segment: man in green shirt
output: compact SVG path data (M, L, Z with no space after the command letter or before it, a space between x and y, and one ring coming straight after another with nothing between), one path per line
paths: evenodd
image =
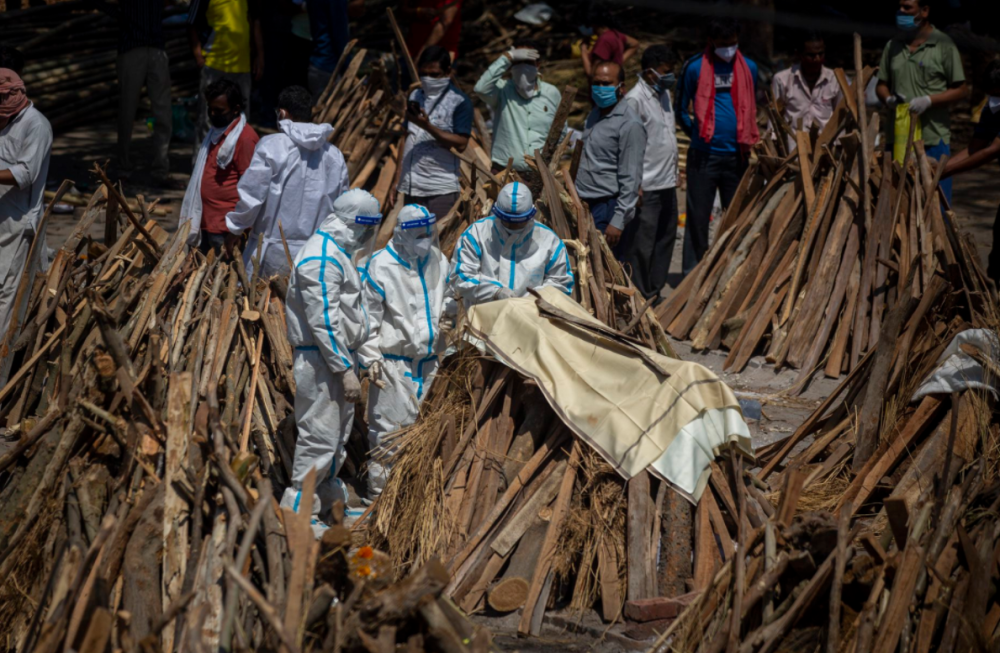
M876 93L885 106L893 110L898 103L908 103L911 112L920 116L923 142L928 156L936 160L950 153L950 107L968 94L959 51L951 38L933 26L929 18L931 0L900 0L896 20L899 35L888 42L884 49L880 65ZM947 199L951 202L951 181L947 180L941 183Z
M523 157L527 154L533 155L535 149L542 149L562 96L556 87L539 79L538 66L540 54L532 42L517 42L510 50L499 57L484 73L474 87L474 92L494 111L493 139L491 157L495 171L506 167L509 159L513 158L513 168L520 172L527 172L529 168ZM503 78L510 70L510 79Z

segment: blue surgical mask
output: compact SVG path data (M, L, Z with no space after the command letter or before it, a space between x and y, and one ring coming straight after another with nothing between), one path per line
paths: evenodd
M918 24L915 16L904 14L900 12L896 16L896 24L897 28L905 32L912 32L919 28L920 25Z
M591 90L592 99L599 108L607 108L616 104L619 100L617 92L619 86L604 86L592 85Z
M672 72L660 75L654 70L652 70L653 74L657 76L657 82L652 85L653 88L656 93L661 95L665 92L670 90L675 85L676 77Z

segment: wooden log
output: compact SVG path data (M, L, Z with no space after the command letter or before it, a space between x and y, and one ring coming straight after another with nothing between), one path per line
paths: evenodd
M654 507L650 492L650 478L645 471L630 479L627 485L628 499L627 543L628 569L627 600L632 601L655 597L655 575L652 571L656 552L650 549L651 541L650 528L654 521Z

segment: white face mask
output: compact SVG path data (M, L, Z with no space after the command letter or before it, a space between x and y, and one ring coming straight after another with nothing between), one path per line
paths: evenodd
M518 93L525 99L532 99L538 92L537 86L538 72L537 66L525 63L521 63L513 65L511 69L512 80Z
M426 95L431 97L436 96L445 91L448 87L450 83L450 77L445 77L437 78L431 77L423 76L419 78L423 90Z
M1000 109L1000 96L989 96L988 101L988 107L992 113L997 113Z
M715 55L727 63L732 61L736 55L738 49L738 45L734 45L727 47L718 47L714 49Z

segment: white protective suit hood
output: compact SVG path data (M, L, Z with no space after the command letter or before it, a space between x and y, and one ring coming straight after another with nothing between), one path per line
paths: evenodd
M318 150L327 142L334 131L333 126L327 123L319 124L300 122L285 119L278 122L280 130L284 133L297 145L307 150Z
M368 192L361 189L351 189L341 195L333 204L333 211L324 222L321 228L335 233L339 244L353 257L359 252L373 245L382 217L378 200Z
M440 252L436 220L436 216L420 205L406 205L400 211L394 231L393 242L400 255L411 260L423 261L432 252Z

